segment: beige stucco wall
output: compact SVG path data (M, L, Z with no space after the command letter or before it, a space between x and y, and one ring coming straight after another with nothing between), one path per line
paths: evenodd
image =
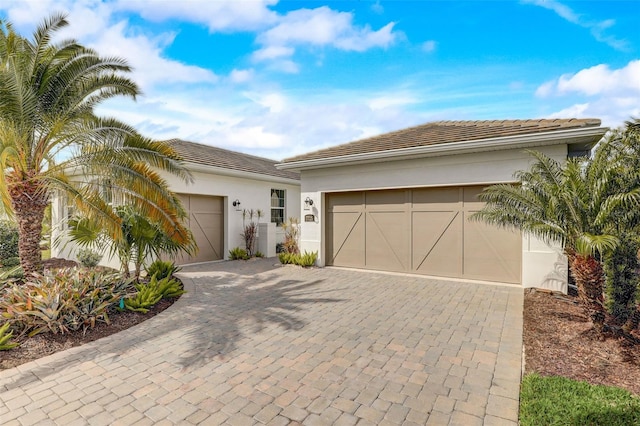
M488 184L514 181L513 177L514 171L527 169L531 163L531 157L521 150L502 150L489 152L433 157L334 167L321 169L303 170L300 203L302 210L301 240L300 245L302 250L317 251L319 255L318 264L323 267L325 263L325 248L323 244L324 226L323 211L324 194L328 192L409 187L450 186L477 184ZM551 247L534 238L523 235L522 281L523 287L544 287L566 292L566 261L557 248ZM551 157L563 162L567 156L567 145L556 145L538 149ZM308 197L313 200L313 207L305 212L304 208L304 199ZM304 214L314 213L314 222L304 222Z
M300 218L300 186L295 181L259 175L253 175L238 173L232 173L238 176L230 176L218 173L199 171L193 171L194 183L187 183L173 176L163 174L171 189L177 193L208 195L224 197L224 226L225 230L224 241L225 260L228 256L228 251L235 247L244 246L241 236L243 224L242 211L237 211L231 203L236 199L240 201L242 209L261 209L265 216L259 221L263 223L270 222L270 203L271 189L284 189L286 194L285 211L286 217L293 217ZM54 226L54 238L59 238L60 244L52 248L52 256L76 259L75 255L76 247L72 244L65 244L64 234L66 203L58 197L53 197L52 217ZM118 260L104 258L101 264L119 268ZM283 239L283 234L280 230L276 230L274 244Z

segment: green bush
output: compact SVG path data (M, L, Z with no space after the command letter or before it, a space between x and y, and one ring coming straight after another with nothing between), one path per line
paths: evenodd
M7 263L12 259L19 258L18 247L18 227L14 222L5 220L0 220L0 264L7 267L10 266L14 266L18 263L13 263L13 265Z
M639 281L637 271L639 266L638 257L638 243L627 234L621 236L620 244L605 258L604 267L606 278L605 289L607 297L606 302L609 313L622 322L626 321L629 317L636 309L636 301Z
M171 298L179 296L185 293L179 280L170 277L166 277L161 279L158 279L155 274L151 279L148 285L156 289L156 293L160 294L162 298Z
M309 267L314 266L317 259L317 252L312 252L310 253L305 251L304 254L284 252L278 254L278 258L282 264L292 264L304 267Z
M257 258L264 258L265 256L262 252L258 251L256 251L255 256Z
M156 276L158 279L162 279L173 276L173 275L181 270L181 268L175 265L175 263L171 261L163 261L158 259L151 264L145 269L148 277Z
M14 284L7 286L0 300L0 310L4 320L11 324L12 329L22 334L34 335L43 332L62 333L93 328L97 322L110 323L108 313L115 309L120 299L125 297L132 292L133 288L130 280L125 280L118 274L74 269L49 270L43 275L35 275L22 284Z
M229 251L229 256L230 260L245 260L250 259L246 250L239 247L237 247Z
M88 248L83 248L78 250L76 254L79 262L85 267L90 268L97 266L102 258L102 255Z

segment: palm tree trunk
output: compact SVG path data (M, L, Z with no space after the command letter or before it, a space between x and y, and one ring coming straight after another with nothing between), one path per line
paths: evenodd
M43 269L40 244L42 236L42 223L46 207L48 203L48 196L35 181L24 179L16 180L15 176L7 176L9 183L9 193L12 205L17 222L19 231L19 238L18 247L21 266L26 276L32 273L42 273Z
M578 296L588 316L592 321L594 330L599 334L602 334L605 325L606 313L603 294L605 277L602 265L597 259L590 255L573 254L569 256L570 269L578 288Z

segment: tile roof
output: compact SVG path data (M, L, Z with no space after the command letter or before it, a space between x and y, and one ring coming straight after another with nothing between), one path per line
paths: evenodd
M178 139L172 139L165 142L175 149L184 161L201 165L210 166L239 171L259 174L282 178L298 180L301 179L299 173L289 171L279 170L274 166L279 162L269 159L250 155L203 144L185 141Z
M282 163L290 163L300 161L321 159L386 151L407 148L502 137L532 134L563 130L593 127L599 127L602 122L598 119L547 119L525 120L449 121L433 122L347 143L301 155L284 159Z

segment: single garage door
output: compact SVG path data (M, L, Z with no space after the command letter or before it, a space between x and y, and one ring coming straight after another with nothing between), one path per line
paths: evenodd
M482 204L477 197L484 187L478 186L429 188L329 193L326 197L327 214L326 239L327 264L360 268L492 281L519 284L521 280L522 241L520 233L502 229L479 222L467 220L470 215L481 208Z
M187 194L178 194L188 214L186 224L193 234L198 247L198 253L193 256L179 255L176 260L176 264L183 264L219 260L223 258L224 236L224 215L223 217L224 206L223 197Z

